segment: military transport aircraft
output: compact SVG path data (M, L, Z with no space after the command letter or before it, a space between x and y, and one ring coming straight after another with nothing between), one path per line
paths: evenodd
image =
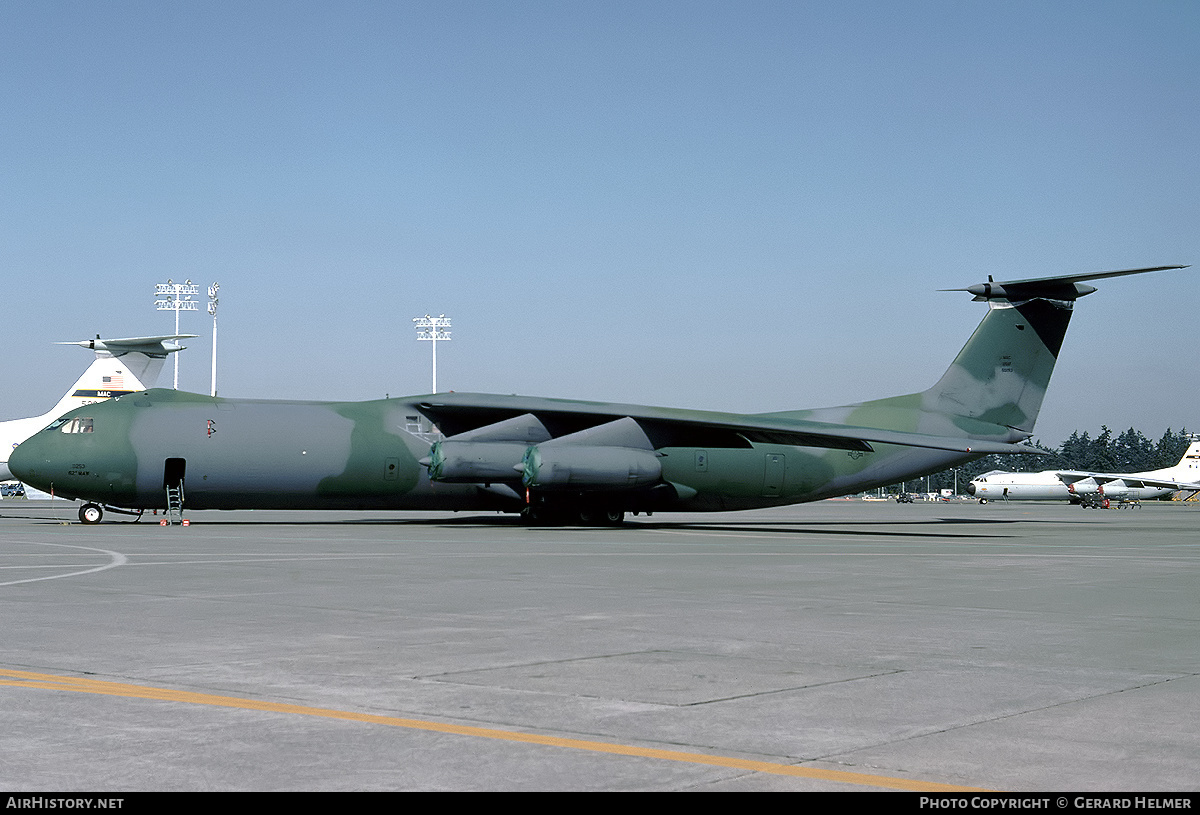
M982 283L961 289L990 304L987 314L943 376L926 391L834 408L755 414L737 414L531 397L449 393L362 402L294 402L220 398L156 389L74 410L18 447L9 464L24 481L59 496L83 500L79 518L87 524L100 521L105 508L129 512L164 508L173 521L186 509L294 508L496 510L520 512L531 522L619 524L627 512L735 510L808 502L902 481L955 466L989 453L1033 452L1020 442L1030 437L1076 300L1096 290L1082 281L1184 267L1160 267Z
M176 335L102 340L98 334L94 340L56 343L62 345L78 345L95 351L95 358L80 378L50 411L40 416L0 422L0 457L7 459L10 452L20 443L72 409L106 399L144 390L154 383L168 354L185 348L176 341L197 335ZM0 462L0 481L9 480L13 477L6 460Z
M1156 499L1177 491L1200 491L1200 437L1193 436L1192 441L1177 465L1157 470L1137 473L1107 473L1051 470L1034 473L991 471L970 482L966 490L982 503L992 500L1065 500L1087 508L1107 506L1107 501L1132 501Z

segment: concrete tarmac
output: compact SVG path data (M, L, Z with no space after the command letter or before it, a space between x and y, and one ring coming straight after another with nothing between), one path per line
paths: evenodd
M78 524L74 504L5 501L0 502L0 710L0 787L10 791L263 790L860 790L976 788L1007 791L1194 791L1200 788L1200 507L1154 503L1135 510L1084 510L1063 505L826 502L770 511L632 518L623 528L527 528L500 514L196 512L188 528L129 523L111 513L98 527Z

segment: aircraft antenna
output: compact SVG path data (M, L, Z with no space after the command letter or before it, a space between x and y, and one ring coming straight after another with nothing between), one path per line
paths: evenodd
M199 294L199 287L189 279L182 284L176 284L169 278L165 284L156 284L156 296L155 305L157 310L173 310L175 314L175 334L179 335L179 312L183 310L195 311L199 310L199 301L192 300L190 296ZM179 357L176 353L174 361L174 389L178 390L179 368Z
M449 341L451 338L450 334L451 320L442 314L434 318L427 314L421 317L413 318L417 332L417 340L422 341L430 341L432 348L432 388L431 393L437 393L437 379L436 346L438 341Z

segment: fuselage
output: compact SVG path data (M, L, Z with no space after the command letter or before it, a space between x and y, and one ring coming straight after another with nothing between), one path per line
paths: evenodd
M1067 500L1071 497L1066 486L1053 471L1034 473L1005 473L999 472L989 473L971 482L967 488L969 494L982 499L1002 499L1007 498L1027 500Z
M516 470L524 445L501 462L511 474L492 481L457 483L431 479L428 464L431 445L446 438L421 415L419 398L343 403L226 399L154 389L75 411L23 444L11 457L14 469L25 482L59 496L130 509L164 508L168 483L182 482L189 509L293 508L424 509L521 511L530 498ZM651 452L662 468L654 483L628 488L615 484L542 490L555 502L602 494L605 505L625 510L715 511L785 505L850 493L963 463L977 456L878 443L873 452L742 442L737 445L658 446Z

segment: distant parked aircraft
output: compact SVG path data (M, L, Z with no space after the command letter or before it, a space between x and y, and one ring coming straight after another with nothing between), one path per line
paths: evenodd
M1052 470L1033 473L991 471L972 481L967 487L968 493L978 497L981 503L996 499L1033 500L1065 500L1088 507L1102 505L1105 500L1129 501L1155 499L1180 490L1200 490L1200 437L1192 436L1193 440L1177 465L1157 470L1137 473L1106 473Z

